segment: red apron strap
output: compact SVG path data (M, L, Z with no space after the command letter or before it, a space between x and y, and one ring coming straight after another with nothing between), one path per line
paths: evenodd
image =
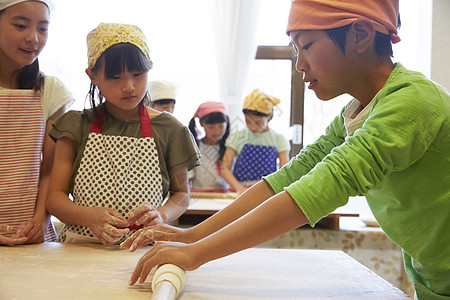
M221 162L217 161L216 162L216 175L219 177L223 176L221 174Z
M142 137L152 137L151 122L149 117L148 112L145 106L141 104L140 109L140 118L142 133ZM101 126L103 122L104 110L104 106L100 106L98 110L98 118L94 118L94 120L91 129L91 133L100 133L101 131Z
M148 112L147 108L143 105L141 105L140 108L140 116L142 133L142 137L144 138L148 137L152 137L151 123Z
M91 128L91 133L100 133L101 131L101 125L103 121L104 110L104 106L102 106L98 108L98 117L99 118L95 117Z

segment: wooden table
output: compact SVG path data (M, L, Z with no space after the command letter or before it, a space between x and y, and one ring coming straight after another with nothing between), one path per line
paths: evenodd
M405 294L341 251L327 250L260 249L252 248L206 264L194 271L188 272L186 285L179 299L357 299L409 299ZM19 299L46 299L150 299L150 277L144 284L132 287L127 284L130 275L137 261L148 248L139 249L133 253L113 247L106 247L99 245L78 245L51 243L11 247L0 246L0 300Z

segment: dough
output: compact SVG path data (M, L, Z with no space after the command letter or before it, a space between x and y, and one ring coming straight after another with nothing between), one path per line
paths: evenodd
M183 289L186 277L186 274L184 270L177 266L172 264L165 264L160 266L159 266L155 273L153 277L152 284L152 290L155 291L157 285L163 281L167 281L171 283L174 287L176 291L176 298Z

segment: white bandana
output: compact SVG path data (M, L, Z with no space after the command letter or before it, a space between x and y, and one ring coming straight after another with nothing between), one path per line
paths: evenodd
M54 9L54 5L52 1L50 0L0 0L0 11L1 11L9 7L19 3L29 1L33 1L42 2L47 5L50 11L51 11Z

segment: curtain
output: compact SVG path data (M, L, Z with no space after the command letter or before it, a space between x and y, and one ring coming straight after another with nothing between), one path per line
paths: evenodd
M256 31L259 12L260 0L210 0L210 5L214 37L219 82L220 98L228 110L232 131L241 128L245 125L242 112L243 99L245 98L244 91L247 82L250 66L255 57L257 48L256 41Z

